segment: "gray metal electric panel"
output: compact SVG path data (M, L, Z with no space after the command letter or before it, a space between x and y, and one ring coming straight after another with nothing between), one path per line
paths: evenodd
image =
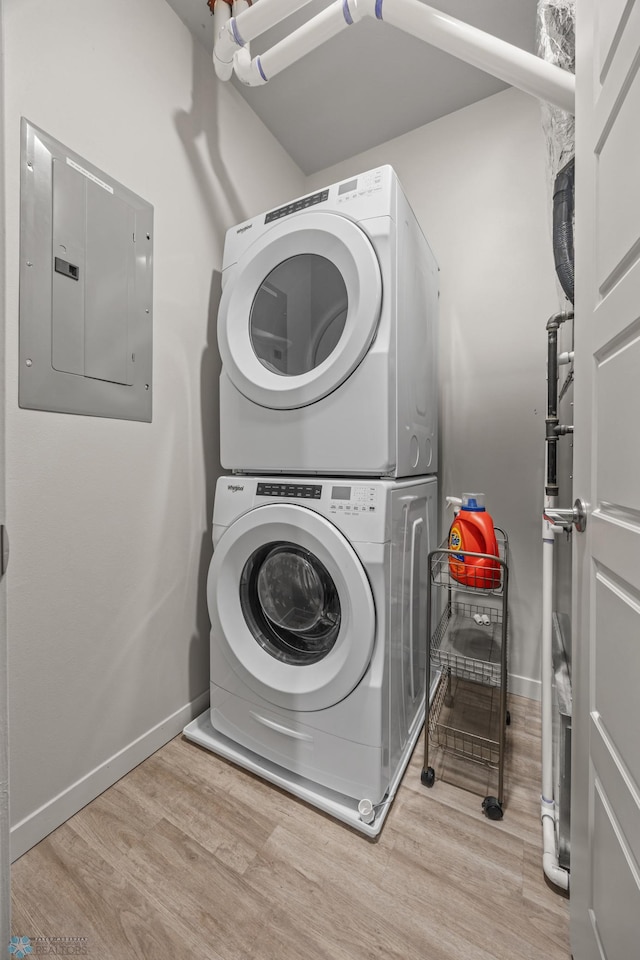
M152 290L153 206L22 118L21 183L20 350L19 401L20 407L113 418L146 421L152 420Z

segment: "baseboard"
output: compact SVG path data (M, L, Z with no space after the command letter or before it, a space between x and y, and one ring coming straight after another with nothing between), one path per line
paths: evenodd
M181 732L186 723L195 718L205 710L209 701L208 690L166 718L62 792L11 828L11 858L13 862L136 766Z
M537 701L541 701L541 682L537 680L512 674L509 674L508 681L508 693Z

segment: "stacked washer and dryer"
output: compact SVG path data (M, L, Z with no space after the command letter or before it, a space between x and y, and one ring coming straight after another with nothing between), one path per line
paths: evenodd
M214 553L207 583L211 625L210 709L184 729L190 739L252 771L373 837L379 832L419 734L425 710L427 554L437 544L437 351L438 267L392 168L387 165L306 196L230 229L226 238L217 336L223 365L220 380L221 462L230 475L218 479L213 514Z

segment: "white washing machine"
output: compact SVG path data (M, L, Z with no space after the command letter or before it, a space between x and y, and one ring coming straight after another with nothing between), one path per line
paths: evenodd
M234 476L218 480L214 510L214 554L208 578L208 601L211 620L211 707L184 730L187 737L251 770L372 836L379 832L424 721L425 700L427 555L436 543L437 480L433 477L399 481Z
M311 473L400 477L437 473L437 353L438 267L391 166L383 166L299 199L228 230L225 242L217 338L223 365L220 383L221 461L226 470L253 473Z

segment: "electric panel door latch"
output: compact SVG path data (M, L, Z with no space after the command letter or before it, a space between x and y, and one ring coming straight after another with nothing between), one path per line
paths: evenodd
M79 267L59 257L55 257L54 262L55 271L60 274L76 281L79 281Z

